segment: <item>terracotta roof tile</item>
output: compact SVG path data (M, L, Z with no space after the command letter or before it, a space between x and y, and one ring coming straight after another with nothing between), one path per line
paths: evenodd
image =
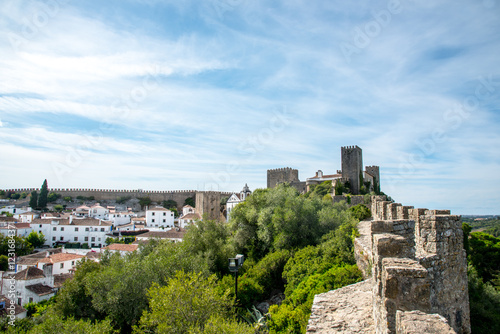
M57 253L59 254L54 254L48 257L43 258L38 261L41 263L55 263L68 261L73 260L78 260L84 257L83 255L80 255L68 253Z
M5 295L0 295L0 302L5 302L6 308L0 310L0 317L6 316L7 314L8 309L7 309L10 305L14 305L15 308L14 313L16 315L28 311L21 306L15 303L11 303L11 300L4 296Z
M28 268L10 276L10 277L15 279L18 280L30 280L40 278L44 278L45 276L42 270L38 268L34 267L28 267Z
M119 244L115 243L103 248L104 249L112 250L117 251L125 251L132 252L138 249L138 245L134 244Z
M39 283L37 284L26 286L26 290L27 289L35 293L40 296L46 295L49 294L54 293L54 289L52 287Z

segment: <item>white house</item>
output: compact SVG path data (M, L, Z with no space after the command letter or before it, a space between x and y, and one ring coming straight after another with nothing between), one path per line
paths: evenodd
M14 235L20 237L26 237L31 233L32 229L29 223L16 223L12 224L8 224L4 226L0 226L0 233L6 235L6 236L10 235Z
M179 227L184 228L193 224L197 221L202 219L201 215L198 213L189 213L184 215L179 218Z
M131 221L132 217L136 215L132 212L109 212L107 216L107 220L112 222L113 226L119 226L129 224Z
M65 274L69 273L74 270L76 266L85 256L81 255L66 253L57 253L44 258L39 259L37 265L38 268L41 269L47 264L53 264L53 270L52 274L55 275Z
M20 213L18 219L23 223L30 223L35 219L39 217L39 215L38 213L30 212Z
M78 207L74 210L73 215L75 215L77 217L82 218L87 217L89 216L89 212L90 208L87 206L83 205Z
M99 203L96 204L90 207L89 213L89 217L95 218L98 219L107 219L107 218L109 211L108 209L101 206L100 205Z
M33 231L35 231L43 233L46 239L45 245L52 247L57 243L62 244L71 242L72 243L85 243L92 247L102 247L105 243L107 236L105 235L112 232L112 223L93 218L79 219L72 217L64 219L36 219L30 224Z
M240 203L245 201L247 197L251 195L251 191L246 183L242 190L239 194L233 193L229 198L226 203L227 220L229 221L230 219L230 214L234 207Z
M39 261L42 259L55 254L62 253L63 249L61 248L51 248L53 249L48 249L43 251L19 257L16 260L16 267L15 272L18 272L28 268L29 267L37 267Z
M146 210L146 227L167 228L174 228L174 212L171 211L162 207L154 207Z
M17 304L23 306L30 302L35 302L37 303L41 301L46 300L55 295L55 292L53 288L53 278L51 265L46 265L44 270L34 267L30 267L15 274L3 278L3 285L2 289L3 293L9 293L9 291L15 291L15 300ZM10 288L15 285L15 289Z
M15 301L13 300L8 299L5 295L0 295L0 317L11 315L13 310L13 316L14 315L16 319L22 319L27 317L27 310L25 309L21 306L15 303Z
M183 205L182 212L182 216L184 216L190 214L195 213L195 208L189 205L185 205L184 207Z

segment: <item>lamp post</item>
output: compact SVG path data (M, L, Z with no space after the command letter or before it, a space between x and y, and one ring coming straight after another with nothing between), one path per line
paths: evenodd
M230 272L234 272L235 274L235 300L237 300L237 288L238 272L239 268L243 265L244 260L244 256L240 254L239 254L234 258L229 258L229 268Z

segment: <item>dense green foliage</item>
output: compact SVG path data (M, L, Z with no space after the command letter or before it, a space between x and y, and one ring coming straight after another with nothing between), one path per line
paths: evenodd
M464 246L467 253L469 266L468 275L470 313L472 333L483 334L500 332L500 239L488 234L481 232L471 232L472 228L467 223L463 223L464 239Z
M21 256L33 253L33 248L32 244L27 241L26 238L22 237L15 236L11 237L0 234L0 255L9 256L9 251L14 250L16 256ZM13 239L14 241L13 245L16 245L12 248L9 247L9 239Z
M148 197L141 197L143 198L139 198L139 203L141 206L141 208L145 208L143 207L148 206L152 203L152 200Z
M46 241L46 239L44 235L40 232L33 231L26 237L26 241L30 243L34 248L38 248L43 246Z
M52 192L50 192L47 197L48 202L54 202L58 200L62 195Z
M37 209L38 205L38 195L37 191L32 191L31 194L30 198L29 205L32 209Z
M184 203L184 207L186 205L189 205L193 207L194 209L195 205L195 198L193 197L189 197L188 199L187 197Z
M283 249L291 250L317 244L324 234L340 226L346 208L340 204L332 206L331 201L324 201L320 198L315 196L310 197L300 196L295 188L283 184L273 189L258 189L244 202L234 208L231 214L231 229L233 233L236 250L240 253L247 254L251 258L258 260L270 252ZM347 213L349 219L353 218Z

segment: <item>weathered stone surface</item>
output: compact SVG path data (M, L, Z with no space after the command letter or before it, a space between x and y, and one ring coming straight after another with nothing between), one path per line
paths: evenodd
M445 318L437 314L427 314L420 311L408 311L410 312L397 311L396 320L397 325L396 330L398 334L420 334L424 333L429 334L456 334L456 332L450 327Z
M372 280L368 280L339 289L330 291L316 296L313 303L312 311L307 328L307 333L321 334L340 333L361 333L365 334L375 333L375 329L372 314Z
M370 280L321 295L315 299L308 329L308 333L408 333L449 333L470 334L470 324L466 255L463 246L463 233L461 227L460 216L450 215L449 210L437 210L417 209L390 203L372 195L372 214L375 221L359 223L360 236L354 242L356 261L366 277L371 275ZM364 295L370 295L372 314L366 317L367 303L359 297ZM364 320L365 329L358 325ZM344 293L351 293L353 297L346 297ZM371 289L366 285L371 284Z

